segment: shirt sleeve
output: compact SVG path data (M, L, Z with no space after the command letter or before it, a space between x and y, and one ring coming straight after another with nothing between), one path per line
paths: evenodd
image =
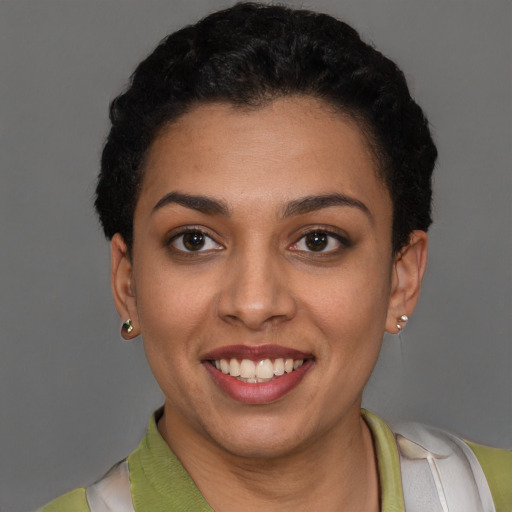
M467 441L467 443L473 451L478 459L488 482L495 505L496 512L512 512L512 451L488 447Z
M85 488L79 488L65 494L43 507L39 512L90 512L85 493Z

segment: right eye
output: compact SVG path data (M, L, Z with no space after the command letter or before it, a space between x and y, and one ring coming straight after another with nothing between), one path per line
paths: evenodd
M212 250L218 250L223 248L204 232L196 230L190 230L177 234L171 239L170 244L174 248L180 251L187 252L202 252Z

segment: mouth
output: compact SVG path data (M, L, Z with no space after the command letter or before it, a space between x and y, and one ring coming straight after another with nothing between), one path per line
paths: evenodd
M314 364L314 356L293 349L272 345L254 347L238 345L220 348L208 354L202 359L202 363L220 389L236 401L248 404L266 404L274 402L283 397L295 388Z

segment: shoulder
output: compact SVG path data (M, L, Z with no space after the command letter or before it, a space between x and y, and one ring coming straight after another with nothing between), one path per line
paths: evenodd
M494 448L467 441L466 442L475 454L480 464L488 482L495 504L497 512L512 510L512 451Z
M89 507L86 499L85 488L79 488L65 494L56 499L38 511L40 512L89 512Z
M483 509L493 509L488 505L493 502L496 512L512 512L512 451L484 446L468 441L443 430L412 422L392 424L391 429L394 440L398 449L401 478L403 484L402 489L406 503L414 503L427 492L434 496L442 494L464 503L468 511L472 504L482 500ZM363 417L372 424L376 422L379 427L383 421L364 411ZM432 482L436 483L436 489L428 489ZM422 493L417 493L419 487Z

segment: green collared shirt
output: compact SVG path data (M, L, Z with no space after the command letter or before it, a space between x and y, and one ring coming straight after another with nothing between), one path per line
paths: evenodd
M189 475L158 432L154 414L151 419L145 436L137 448L128 458L133 503L135 512L213 512ZM381 512L405 512L398 453L394 437L387 425L378 417L363 409L362 414L371 431L376 451L380 484ZM512 452L487 447L467 442L480 462L489 484L497 512L512 512ZM89 512L84 488L80 488L64 495L43 508L41 512Z

